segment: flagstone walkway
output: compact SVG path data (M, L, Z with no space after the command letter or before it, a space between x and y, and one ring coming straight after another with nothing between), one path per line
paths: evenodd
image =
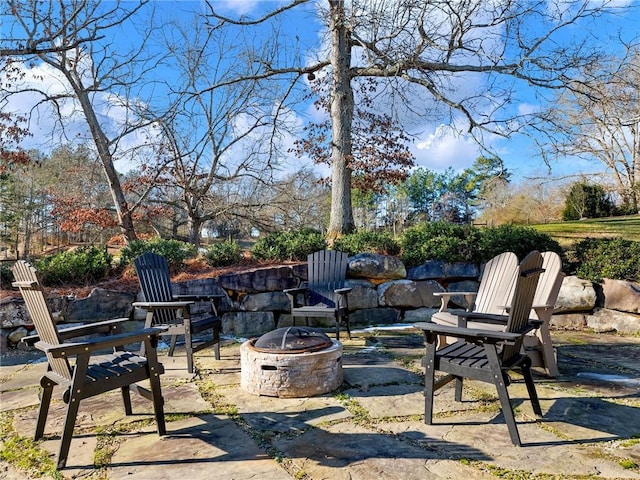
M423 350L420 335L412 331L374 333L359 333L353 340L344 342L344 384L340 392L311 398L283 399L255 396L240 389L239 344L227 339L219 361L207 350L196 355L197 374L193 376L186 372L186 360L181 351L173 358L160 354L166 370L162 380L168 435L157 437L149 402L136 398L133 417L124 417L118 391L82 401L67 468L61 471L62 478L113 479L262 479L355 480L388 479L579 478L640 478L640 337L553 331L562 376L556 379L536 376L544 417L535 419L523 383L515 375L510 390L524 447L512 446L493 386L476 382L466 382L463 403L454 402L452 384L436 394L434 425L425 425L420 360ZM0 435L32 437L37 416L38 382L46 363L34 361L34 354L2 359L0 370ZM53 403L42 448L53 455L57 452L65 405L59 400ZM0 462L0 479L26 479L32 477L6 462ZM97 457L106 459L107 467L93 467ZM15 428L15 434L7 433L7 426Z

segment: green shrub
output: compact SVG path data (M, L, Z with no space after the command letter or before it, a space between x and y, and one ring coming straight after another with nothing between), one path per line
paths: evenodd
M149 252L153 252L165 257L172 271L179 271L184 268L184 264L185 260L196 256L196 251L195 246L189 243L173 240L169 240L161 239L156 237L150 240L138 240L131 242L122 249L119 263L120 267L126 267L131 264L135 258L144 253Z
M640 281L640 242L618 239L599 239L587 238L576 243L576 255L577 265L576 274L581 278L596 282L601 282L603 278L636 281Z
M387 232L380 232L360 231L350 234L348 234L336 240L334 244L334 249L353 255L365 252L389 255L396 255L400 253L400 244Z
M105 279L110 275L113 258L107 251L105 247L100 248L92 246L67 251L54 255L45 257L34 262L43 283L47 285L60 285L68 283L87 285Z
M11 267L8 262L0 262L0 285L4 288L8 288L16 280L13 276L13 272L11 271Z
M231 265L239 263L242 259L242 252L238 242L231 240L230 240L219 243L215 243L207 248L204 254L208 264L214 267Z
M0 285L4 288L10 288L11 283L15 281L11 267L8 262L0 262Z
M497 255L504 252L509 251L515 252L519 259L523 259L530 251L537 250L541 252L548 251L554 251L562 256L563 251L559 243L546 234L539 232L533 228L524 226L514 225L503 225L496 227L483 228L479 231L478 248L480 255L480 261L485 262Z
M405 265L409 267L417 265L429 260L443 260L448 262L465 261L479 262L479 253L477 247L478 230L469 225L462 225L444 222L427 222L412 227L404 231L400 239L402 249L401 258Z
M307 255L316 251L324 249L327 247L326 241L321 233L312 229L303 229L295 231L277 232L271 233L257 241L252 250L252 253L255 258L262 260L306 260Z

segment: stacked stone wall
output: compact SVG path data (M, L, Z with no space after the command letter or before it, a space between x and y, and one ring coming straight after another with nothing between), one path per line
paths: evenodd
M414 322L428 319L441 305L434 292L477 290L481 267L475 264L432 261L408 270L397 257L372 254L360 254L349 259L347 286L353 288L348 298L352 328ZM306 264L261 268L209 278L176 283L174 293L223 294L224 298L219 310L225 334L250 338L291 323L288 299L282 290L301 286L306 279ZM640 333L640 283L606 280L600 285L570 275L564 279L551 323L552 327L568 329L590 329L598 332L615 331L623 333ZM132 310L131 303L140 297L139 292L119 292L95 288L87 298L68 296L53 296L49 299L53 316L60 324L93 322L109 318L128 317L137 320L144 319L144 312ZM0 347L3 353L10 347L19 344L20 339L34 329L18 292L14 295L0 299ZM453 296L451 307L466 308L464 296ZM194 309L195 314L204 313L211 307L204 301ZM317 318L314 325L332 327Z

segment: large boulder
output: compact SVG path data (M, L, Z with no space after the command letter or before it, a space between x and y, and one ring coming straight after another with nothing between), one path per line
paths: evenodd
M576 276L568 276L564 278L556 303L556 311L563 312L591 311L595 308L597 296L593 285L590 281L581 279Z
M466 262L461 262L447 263L441 260L431 260L408 270L407 278L413 280L420 280L435 279L447 281L449 279L460 278L477 279L480 274L479 268L477 264Z
M606 332L615 331L619 333L630 334L635 334L640 333L640 315L633 314L604 308L595 311L593 314L586 317L586 326L596 332Z
M434 292L441 292L445 290L438 282L431 280L423 281L401 280L395 280L380 285L378 288L378 305L383 306L412 308L427 307L435 307L440 305L440 300L434 294Z
M345 287L349 287L353 290L347 294L347 299L350 310L376 308L378 305L378 297L376 287L373 283L363 279L350 279L345 282Z
M350 313L349 320L352 330L354 325L362 325L367 326L374 325L386 325L398 323L400 316L400 311L394 308L390 308L378 307L380 308L364 309L358 310Z
M290 311L290 300L284 292L264 292L262 293L257 293L247 294L242 297L239 307L242 311Z
M433 315L435 313L439 310L435 308L422 307L416 309L408 310L404 311L403 322L412 324L418 322L430 322Z
M135 300L136 294L129 292L124 292L112 291L100 288L94 288L88 297L72 299L68 302L64 316L66 322L95 322L114 318L129 317L132 310L132 304Z
M275 329L275 322L273 312L227 312L222 317L222 330L225 335L231 335L241 337L253 337L261 335Z
M406 278L406 268L400 259L396 257L372 253L362 253L349 258L348 269L349 275L353 277L389 280Z
M602 285L604 300L604 308L609 309L632 313L640 314L640 283L620 280L605 279Z
M581 330L586 328L587 320L587 313L583 312L577 312L573 313L561 313L552 315L552 317L549 324L553 327L568 330Z
M218 277L218 284L223 288L227 290L232 290L245 293L255 293L269 291L280 291L285 289L297 287L300 281L295 277L291 268L283 266L251 270L246 272L225 274Z

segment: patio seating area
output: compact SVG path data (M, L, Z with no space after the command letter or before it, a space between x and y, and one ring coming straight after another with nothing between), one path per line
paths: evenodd
M85 400L80 406L64 477L160 479L188 478L193 479L217 478L310 479L354 479L495 478L496 474L528 478L523 472L560 477L640 478L640 337L557 331L551 332L562 374L556 378L534 373L543 416L538 420L532 410L522 378L513 374L510 393L523 447L512 445L493 385L466 380L462 404L454 399L453 383L437 391L432 426L424 423L424 378L421 362L425 352L422 332L411 329L353 330L351 340L342 339L344 383L339 391L308 398L282 398L257 396L240 389L240 339L223 338L220 361L212 348L195 353L196 374L187 373L184 345L178 345L176 356L168 357L166 348L158 351L166 372L161 376L167 435L160 438L155 432L152 406L143 399L132 398L135 415L127 416L112 404L120 401L117 391ZM37 353L1 359L0 384L4 417L21 437L32 438L38 414L38 383L46 365ZM64 404L55 394L41 447L56 455L64 422ZM30 477L4 462L0 464L0 478L25 479ZM93 464L96 457L107 459L101 473ZM105 432L116 433L105 442Z

